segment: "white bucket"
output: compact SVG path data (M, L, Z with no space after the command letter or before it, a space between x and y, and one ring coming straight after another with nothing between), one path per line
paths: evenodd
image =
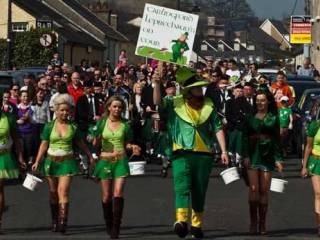
M27 175L23 183L23 186L28 189L32 191L36 190L36 189L39 184L40 183L44 182L40 179L31 174L27 173Z
M270 190L274 192L283 193L285 189L285 185L289 184L288 183L288 181L281 179L276 178L272 178L271 181Z
M145 172L145 166L146 162L144 161L138 161L136 162L129 162L130 174L131 175L143 175Z
M220 176L223 178L224 182L226 185L230 183L240 179L240 177L236 167L232 167L230 168L229 168L220 173Z

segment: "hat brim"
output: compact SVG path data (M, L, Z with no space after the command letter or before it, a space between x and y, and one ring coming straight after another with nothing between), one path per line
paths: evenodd
M186 94L191 88L195 87L199 87L208 86L210 83L206 81L198 81L194 83L185 87L181 90L182 94Z

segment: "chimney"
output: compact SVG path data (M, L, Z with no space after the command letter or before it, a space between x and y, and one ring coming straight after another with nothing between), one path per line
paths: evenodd
M118 17L117 14L110 14L109 19L110 19L109 23L113 29L117 30L118 21Z

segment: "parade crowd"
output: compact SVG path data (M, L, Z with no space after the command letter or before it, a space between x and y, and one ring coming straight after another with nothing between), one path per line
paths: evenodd
M172 167L175 194L176 216L174 231L179 237L184 238L190 233L195 239L203 238L202 226L206 192L211 171L215 160L227 166L238 168L248 187L250 220L249 230L251 234L267 235L266 222L270 184L273 170L282 172L293 125L292 107L295 101L295 91L286 80L286 72L279 70L274 81L258 72L258 65L254 63L248 64L240 71L237 62L233 60L226 60L191 63L188 68L153 60L147 63L129 65L124 49L119 56L118 63L113 69L108 62L101 66L99 62L89 62L82 60L80 65L72 68L60 60L59 55L55 54L49 65L45 74L38 76L28 74L24 76L22 86L16 83L3 93L0 124L0 219L4 208L4 185L3 180L21 177L27 172L40 173L48 181L50 205L52 220L52 231L66 233L69 205L69 191L72 177L81 173L100 183L102 194L101 202L107 233L114 239L118 238L124 206L123 187L129 172L128 162L156 159L162 162L162 176L166 176L168 169ZM313 121L308 128L306 149L301 173L302 177L311 174L315 193L315 211L317 218L317 225L320 235L320 143L319 121ZM302 74L311 76L308 60L299 70ZM188 225L190 205L191 207L191 226Z

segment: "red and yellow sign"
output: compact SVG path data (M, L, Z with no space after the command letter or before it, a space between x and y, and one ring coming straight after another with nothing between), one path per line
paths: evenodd
M291 16L290 33L290 43L295 44L310 44L312 40L312 28L311 17L309 16L304 16L300 15L302 16Z

